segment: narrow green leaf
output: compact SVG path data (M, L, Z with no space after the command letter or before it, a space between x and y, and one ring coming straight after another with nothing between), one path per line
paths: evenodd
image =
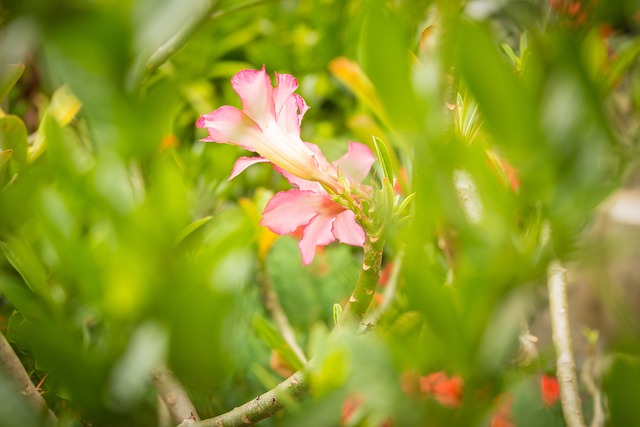
M388 179L391 183L393 180L393 172L391 158L389 151L386 145L383 141L376 137L372 135L373 142L376 150L377 156L381 164L383 171L384 177Z
M333 316L334 326L337 326L339 322L339 319L342 314L342 307L340 304L336 303L333 306Z
M503 50L508 56L512 62L514 66L518 66L519 60L510 46L506 43L502 43L501 46Z
M534 149L542 139L540 133L532 100L513 70L505 61L491 35L486 28L466 20L461 20L459 51L460 68L462 77L477 101L487 126L494 134L501 147L510 154L526 156L528 151L522 148Z
M0 167L4 166L12 157L13 153L13 150L9 149L10 150L0 150Z
M637 58L640 54L640 39L633 39L622 46L614 58L611 59L611 72L607 73L605 77L605 89L611 90L620 79L629 69L635 63Z
M264 318L259 316L255 316L252 321L252 325L257 335L268 345L274 350L278 352L290 366L297 370L303 367L303 365L291 348L286 342L278 330L268 321Z
M4 117L0 118L0 151L8 150L12 150L12 161L21 166L26 162L28 146L28 136L25 124L19 117L13 115L9 115Z
M364 73L371 81L377 92L392 127L405 130L416 130L421 128L425 112L424 106L417 97L412 84L411 71L408 52L413 41L410 37L399 16L388 8L387 2L379 0L366 2L366 7L362 7L364 19L361 35L359 54L360 64Z
M409 205L414 199L416 193L412 193L405 198L400 205L395 211L395 215L397 216L401 216Z
M4 101L7 96L24 71L25 67L23 64L9 64L2 67L2 71L0 71L0 103Z
M20 274L31 289L38 294L46 297L48 293L46 285L46 274L43 266L35 255L27 245L17 238L13 237L9 237L6 241L0 242L0 248L9 262Z
M212 219L212 216L206 216L191 223L182 229L178 235L175 245L176 246L182 242L186 238Z
M34 292L22 283L18 283L18 280L4 275L0 277L0 289L7 299L20 314L26 318L34 319L37 318L42 318L45 312L42 305L41 301Z

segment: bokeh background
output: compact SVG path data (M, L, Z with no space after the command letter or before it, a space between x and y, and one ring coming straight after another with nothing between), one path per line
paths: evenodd
M638 171L640 7L637 1L489 0L462 1L368 0L188 0L5 0L0 6L1 107L0 126L0 328L62 425L163 425L151 376L153 366L167 365L185 387L203 418L223 413L265 392L300 366L264 306L265 283L275 289L303 350L317 362L312 395L261 424L283 426L564 425L558 401L546 401L540 378L556 373L547 311L546 272L550 260L559 259L569 270L569 304L585 417L589 423L602 408L606 426L630 426L640 422L637 399L640 381L640 175ZM222 105L240 105L228 81L237 71L265 66L268 72L293 73L300 85L298 91L310 106L302 124L302 139L317 144L331 161L344 153L349 139L373 146L372 135L389 147L399 199L415 193L406 218L386 224L385 274L372 312L370 333L347 339L330 339L334 303L345 304L361 266L361 249L335 244L320 250L313 264L303 268L295 236L277 237L259 226L260 212L273 194L290 186L267 165L254 166L232 181L226 181L236 157L247 154L235 146L199 142L207 133L194 127L198 117ZM42 422L0 372L0 425L37 426ZM461 379L442 392L425 386L425 378L434 372ZM369 181L377 187L384 172L378 162Z

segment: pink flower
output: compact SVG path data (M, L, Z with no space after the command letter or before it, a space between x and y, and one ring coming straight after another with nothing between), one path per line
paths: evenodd
M264 210L261 225L266 226L272 231L281 235L290 234L303 226L302 238L299 243L303 264L307 265L313 261L317 245L328 245L337 239L342 243L358 246L363 246L365 241L365 232L356 221L354 213L333 200L324 188L317 182L302 179L276 167L296 188L291 190L277 193L268 203ZM350 141L348 152L331 165L339 168L348 180L357 183L367 175L371 166L375 160L372 153L365 145ZM318 150L317 155L324 158L321 154Z
M276 73L277 85L275 89L263 66L262 70L245 70L238 73L231 80L232 86L242 100L242 111L230 106L224 106L200 117L196 126L208 129L209 136L203 140L237 145L260 155L252 157L241 157L236 161L229 179L235 177L250 165L260 162L269 162L297 188L276 194L265 207L261 224L279 235L290 234L302 226L303 232L299 245L304 265L311 263L318 245L327 245L336 240L350 245L363 246L365 241L365 232L356 220L354 212L333 200L325 188L336 194L349 193L353 188L358 190L357 199L369 190L360 183L367 175L375 159L370 149L362 144L350 141L348 152L335 162L329 163L316 145L302 141L300 137L300 122L308 107L301 97L293 93L298 86L296 79L292 75Z
M303 179L321 182L336 192L341 192L336 169L323 156L319 156L310 144L303 142L300 137L300 122L308 107L302 97L293 93L299 87L296 79L292 75L275 73L278 86L274 87L264 67L260 70L244 70L237 73L231 80L232 87L240 97L242 104L242 110L229 106L223 106L212 112L201 116L197 123L198 127L208 129L209 136L203 140L240 146L259 155L252 157L241 157L236 161L229 179L236 176L252 164L260 162L270 162L283 170Z

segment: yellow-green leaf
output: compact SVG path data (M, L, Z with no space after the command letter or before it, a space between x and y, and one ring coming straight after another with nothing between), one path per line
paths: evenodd
M0 103L4 101L4 100L11 90L22 74L25 68L24 64L9 64L2 67L2 71L0 71Z

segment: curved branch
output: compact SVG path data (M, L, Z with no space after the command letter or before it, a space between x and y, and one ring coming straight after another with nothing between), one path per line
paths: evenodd
M559 261L551 261L548 270L548 286L552 334L557 360L557 376L560 387L561 404L565 420L569 427L586 427L582 414L582 405L578 390L578 386L575 361L573 356L572 341L568 315L568 309L566 287L566 270Z
M30 405L44 415L48 423L53 424L57 423L57 419L54 413L48 407L45 401L37 390L15 352L5 338L0 332L0 371L17 386L20 393Z
M291 376L271 390L261 395L239 407L217 417L195 422L187 420L183 421L178 427L235 427L252 425L275 414L292 402L300 400L310 392L310 386L307 375L314 360L310 360L305 367ZM376 288L380 275L380 270L384 240L375 237L368 237L364 247L364 262L356 285L349 301L346 305L334 331L339 330L349 330L356 332L364 318Z
M178 426L181 427L235 427L253 425L259 421L269 417L281 410L292 401L298 400L305 396L309 391L309 384L304 369L297 372L271 390L240 406L222 415L212 418L206 420L193 422L185 421Z
M195 407L192 403L183 387L170 371L165 367L155 367L152 372L152 378L159 395L169 412L173 421L177 423L187 420L195 421L200 420Z

